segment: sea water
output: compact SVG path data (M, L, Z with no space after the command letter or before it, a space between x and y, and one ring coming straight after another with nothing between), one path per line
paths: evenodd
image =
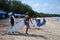
M58 17L54 19L56 20L54 21L60 22L60 17Z

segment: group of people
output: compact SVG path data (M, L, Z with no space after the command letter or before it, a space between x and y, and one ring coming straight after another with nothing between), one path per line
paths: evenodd
M37 20L37 26L40 26L38 27L45 25L46 21L44 17L42 21L42 23L40 19Z
M30 23L35 25L35 26L41 26L42 24L47 21L45 19L43 19L43 23L41 23L40 19L36 20L36 18L32 18L32 20L31 20L31 15L29 14L29 12L26 12L26 15L25 14L24 22L26 26L26 34L28 34L28 30L30 28ZM12 26L11 29L14 26L15 18L13 12L12 15L10 16L10 23L11 23L11 26ZM31 21L33 20L34 22ZM36 24L36 23L38 23ZM34 22L35 22L35 23ZM14 32L13 32L14 33Z
M29 21L31 21L30 18L30 16L28 12L27 12L25 17L24 22L27 27L26 28L26 35L29 27ZM9 20L11 25L10 29L12 29L15 24L15 20L16 22L14 15L14 13L12 11L10 17L9 15ZM7 33L9 34L11 32L8 31ZM14 33L13 31L12 33Z

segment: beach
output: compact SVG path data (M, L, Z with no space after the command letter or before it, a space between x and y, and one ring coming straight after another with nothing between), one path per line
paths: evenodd
M45 18L46 20L46 24L42 26L38 27L33 27L29 29L28 34L25 34L26 26L22 29L17 31L17 32L12 35L7 35L6 33L9 28L10 25L8 19L2 20L0 20L1 21L0 24L0 40L60 40L60 22L58 22L51 19L55 19L55 17L49 17ZM3 22L4 25L2 25ZM42 18L41 17L41 19L42 19ZM39 28L39 29L38 30L38 28Z

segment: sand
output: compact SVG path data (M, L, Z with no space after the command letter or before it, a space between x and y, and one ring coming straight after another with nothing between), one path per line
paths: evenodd
M6 32L8 29L10 24L9 23L8 19L4 20L3 20L0 22L0 40L60 40L60 22L53 21L52 19L54 19L54 17L52 18L48 17L50 18L46 18L46 24L44 26L38 27L34 27L30 29L29 28L28 34L25 34L25 31L26 27L25 27L21 30L19 30L15 33L12 35L7 35ZM3 26L1 26L3 24L1 22L5 23L5 25ZM3 21L4 21L5 22L3 22ZM39 29L38 30L38 28L39 28Z

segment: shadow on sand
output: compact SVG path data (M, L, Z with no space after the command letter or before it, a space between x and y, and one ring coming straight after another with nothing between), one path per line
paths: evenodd
M30 29L39 30L45 30L42 28L32 28Z
M47 39L45 36L41 35L31 34L26 34L17 32L19 33L17 34L12 34L10 35L19 36L24 36L28 37L26 36L31 37L37 37Z

